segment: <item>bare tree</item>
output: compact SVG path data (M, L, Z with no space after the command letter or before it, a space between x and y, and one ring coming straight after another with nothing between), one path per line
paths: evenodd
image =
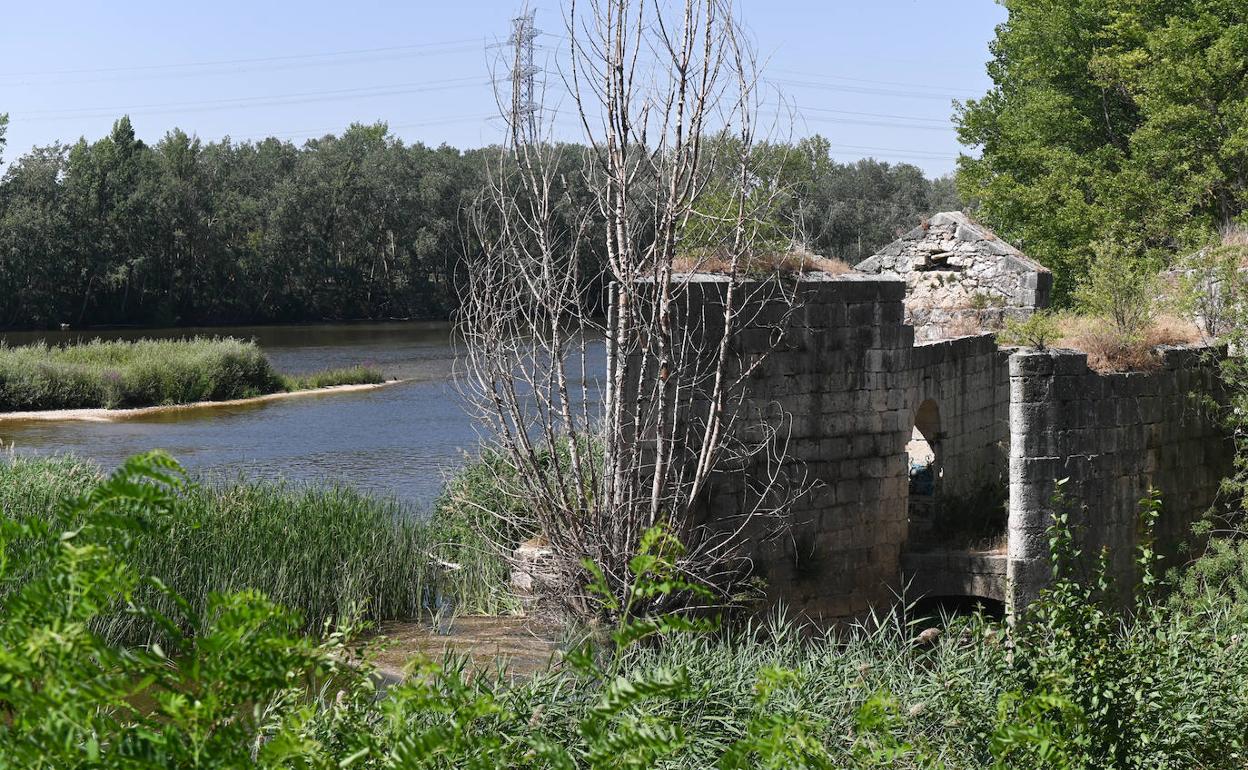
M783 186L760 176L754 150L761 99L756 62L726 0L571 0L565 18L570 56L561 67L585 135L585 148L532 139L503 148L491 167L490 181L472 217L482 249L470 263L458 326L465 348L461 381L516 494L551 548L556 592L574 611L594 611L582 591L585 559L599 565L616 595L624 598L632 586L629 564L645 531L662 523L684 546L678 565L684 575L729 597L749 570L743 540L757 517L780 515L805 483L786 453L786 414L746 401L747 385L769 346L782 342L798 285L776 269L771 213ZM748 478L729 518L708 514L709 493L726 473ZM609 286L604 300L593 288Z

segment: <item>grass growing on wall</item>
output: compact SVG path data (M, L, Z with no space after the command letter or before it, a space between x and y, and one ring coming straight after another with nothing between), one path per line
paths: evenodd
M326 622L354 618L372 621L418 618L438 600L463 613L498 612L509 605L498 576L504 569L483 550L449 539L447 524L432 524L393 500L375 498L341 485L313 486L238 480L192 485L178 502L170 528L145 532L135 552L135 569L157 577L190 601L196 611L207 607L210 593L254 588L301 614L304 630L318 633ZM16 457L0 461L0 509L7 518L60 516L58 503L88 488L102 476L98 465L69 457L34 459ZM118 610L102 615L99 630L109 639L143 642L152 629L151 623ZM141 600L164 611L173 611L166 598L151 587L140 587ZM446 568L448 551L458 559L455 570ZM58 528L71 529L76 522L56 521Z
M256 343L230 338L195 338L178 340L96 341L75 345L51 346L42 343L18 347L0 346L0 412L87 408L128 408L238 399L280 392L346 384L377 383L385 380L379 372L361 366L291 377L278 373Z

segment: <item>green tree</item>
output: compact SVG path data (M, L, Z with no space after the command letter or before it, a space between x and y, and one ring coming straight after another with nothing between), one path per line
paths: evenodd
M1066 303L1086 271L1093 241L1125 235L1153 253L1172 253L1202 244L1213 230L1242 216L1248 201L1248 22L1242 0L1137 0L1125 3L1112 0L1008 0L1009 19L998 27L988 71L995 85L984 97L956 107L960 139L966 146L982 148L981 158L962 156L957 179L962 196L981 200L983 217L1002 234L1055 271L1055 298Z
M466 255L479 247L463 217L481 192L488 163L499 156L497 146L468 150L403 143L383 124L353 125L340 135L325 135L298 146L272 137L258 142L206 141L175 128L151 146L139 140L130 121L123 117L104 138L36 148L13 161L0 181L0 327L120 324L228 324L378 318L446 318L455 308ZM827 141L817 136L794 143L763 143L753 148L749 166L754 177L747 203L774 250L802 244L821 254L857 262L934 211L961 207L948 180L927 180L917 167L866 160L846 165L833 162ZM568 192L555 211L553 231L568 237L584 226L583 243L601 244L602 218L582 223L577 215L593 205L591 183L582 174L587 146L565 143L552 149ZM687 227L687 246L725 242L717 228L732 203L723 195L738 147L720 137L708 141L707 174L699 220ZM601 309L603 252L583 246L580 268L590 306Z

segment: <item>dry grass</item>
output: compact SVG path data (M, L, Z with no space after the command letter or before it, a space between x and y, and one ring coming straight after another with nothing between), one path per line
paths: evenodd
M1149 371L1159 367L1161 359L1156 350L1157 346L1196 344L1202 341L1200 330L1191 321L1170 315L1159 316L1145 334L1137 339L1125 339L1101 319L1066 313L1058 317L1060 336L1053 346L1078 350L1087 353L1089 368L1099 372Z
M1248 227L1239 226L1221 229L1221 246L1223 251L1238 252L1238 265L1242 268L1248 268Z
M953 338L975 336L982 334L989 330L992 325L985 323L986 320L979 311L971 310L966 310L961 312L949 322L943 325L943 336L947 338Z
M1236 225L1220 229L1221 241L1223 246L1248 246L1248 227Z
M756 257L747 261L741 271L749 274L766 273L780 273L786 275L795 275L811 273L822 273L832 275L839 275L853 272L853 268L843 260L825 257L806 251L796 250ZM674 261L673 268L676 273L697 273L728 274L731 270L730 260L718 254L697 253L678 256Z

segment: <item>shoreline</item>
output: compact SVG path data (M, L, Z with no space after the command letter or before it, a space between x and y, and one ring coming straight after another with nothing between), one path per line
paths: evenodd
M247 398L218 401L203 401L181 404L128 408L87 408L7 412L0 413L0 423L27 421L64 421L111 422L170 412L249 405L297 397L368 391L403 383L404 379L393 379L381 383L349 384L302 390L266 394Z

